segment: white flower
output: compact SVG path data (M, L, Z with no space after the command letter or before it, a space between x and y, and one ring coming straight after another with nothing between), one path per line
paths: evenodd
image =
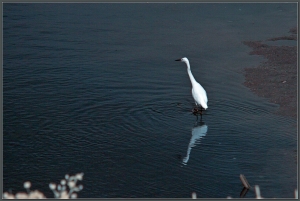
M73 199L77 198L77 194L76 193L72 193L71 196L72 200Z
M19 192L21 193L17 193L15 196L16 199L27 199L28 198L28 194L27 194L23 192Z
M62 186L66 185L66 180L62 179L64 180L61 180L61 185L64 185Z
M25 189L29 189L31 186L31 182L27 181L25 182L24 183L24 187Z
M61 199L69 199L68 193L65 191L63 191L60 196Z
M41 199L46 198L43 193L37 190L34 191L30 193L28 198L31 199Z
M15 199L15 196L12 194L10 194L6 192L3 194L3 198L6 199Z
M55 183L51 183L50 182L49 187L51 190L55 190L56 186L56 184Z
M79 180L82 180L83 178L84 173L79 173L75 175L77 176L75 177Z
M76 183L73 181L69 181L68 184L69 188L72 188L70 189L74 188Z

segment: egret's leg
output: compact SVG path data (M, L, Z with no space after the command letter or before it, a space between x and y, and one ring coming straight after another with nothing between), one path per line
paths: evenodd
M193 114L197 116L198 112L198 108L196 106L192 111Z
M194 115L195 114L197 113L197 103L196 105L193 109L192 111Z
M195 100L195 106L194 110L197 114L198 112L199 111L197 102Z

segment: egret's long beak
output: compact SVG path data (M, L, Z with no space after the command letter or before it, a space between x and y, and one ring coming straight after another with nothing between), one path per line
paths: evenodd
M178 60L174 60L177 61L181 61L181 59L176 59Z

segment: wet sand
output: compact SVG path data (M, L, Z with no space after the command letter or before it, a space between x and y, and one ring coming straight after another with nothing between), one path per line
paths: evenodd
M271 102L281 105L278 111L274 111L276 114L288 116L295 118L297 118L297 46L281 45L282 46L274 45L267 45L268 41L285 41L292 40L297 41L297 27L290 29L287 36L280 36L275 38L271 38L264 41L244 41L243 43L253 49L250 53L252 55L262 55L267 60L262 62L259 66L252 68L245 68L245 80L244 85L250 88L250 90L259 96L267 98Z

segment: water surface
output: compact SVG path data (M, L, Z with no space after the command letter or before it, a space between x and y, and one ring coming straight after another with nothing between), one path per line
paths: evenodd
M190 198L193 191L201 198L215 198L238 197L243 187L238 177L243 173L251 185L260 185L262 197L292 197L297 184L297 175L295 153L296 148L296 119L273 115L279 106L255 95L243 85L243 68L257 66L263 57L248 54L250 49L241 43L245 40L263 40L284 35L297 23L297 4L234 4L203 4L106 4L102 3L86 4L7 4L3 5L3 143L4 147L3 188L15 192L22 190L23 181L31 180L33 189L44 191L47 197L54 197L48 186L49 182L58 182L68 173L84 172L83 189L78 196L82 198L126 198L130 197L149 198ZM208 99L208 109L199 123L191 113L194 103L191 94L191 86L184 63L173 61L184 56L189 58L194 76L207 91ZM245 197L252 198L256 195L250 190Z

